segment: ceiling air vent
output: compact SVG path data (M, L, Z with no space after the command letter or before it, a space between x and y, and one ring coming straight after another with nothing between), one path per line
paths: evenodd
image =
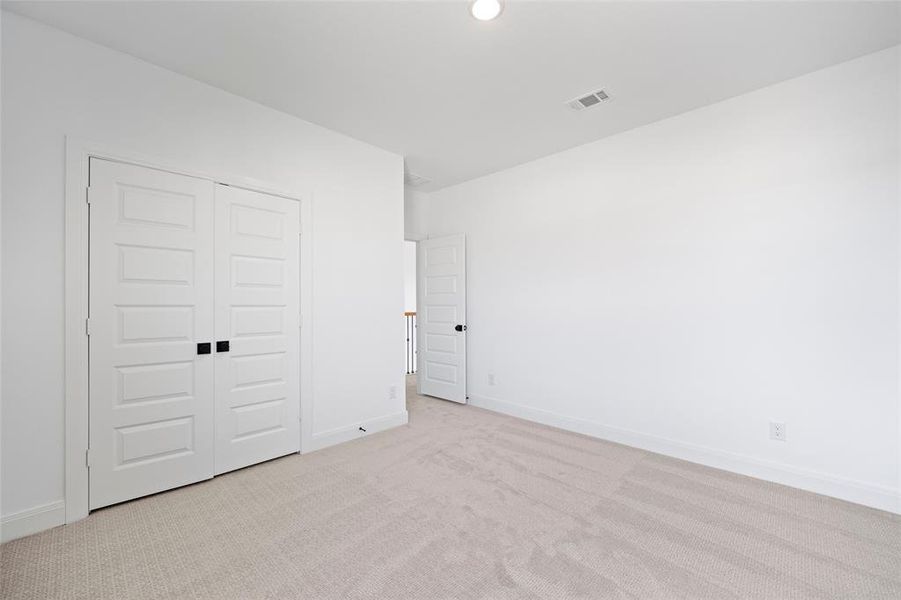
M428 184L432 182L432 180L423 176L419 175L409 172L405 172L404 177L404 182L407 186L414 187L419 187Z
M603 89L595 92L573 99L566 103L574 110L581 110L595 106L607 101L610 100L610 96Z

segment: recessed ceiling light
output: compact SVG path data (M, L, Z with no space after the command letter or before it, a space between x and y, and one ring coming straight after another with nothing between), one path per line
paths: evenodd
M486 21L492 20L499 16L504 7L503 0L473 0L470 6L470 10L473 17L479 20Z

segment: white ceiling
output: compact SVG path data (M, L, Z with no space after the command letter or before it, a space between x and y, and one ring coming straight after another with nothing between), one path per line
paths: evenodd
M901 4L894 2L535 2L510 0L499 20L485 23L469 17L467 1L441 2L4 2L5 8L405 156L409 170L434 181L423 190L438 189L901 43ZM601 87L611 94L613 101L579 113L563 102Z

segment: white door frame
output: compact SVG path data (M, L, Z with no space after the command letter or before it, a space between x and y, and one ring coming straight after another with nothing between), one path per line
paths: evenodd
M87 196L90 157L130 164L208 180L294 200L300 203L301 232L300 251L300 300L302 320L300 339L301 452L311 451L312 442L313 383L312 378L312 195L284 191L258 181L226 174L213 174L145 155L66 135L65 242L65 479L64 489L66 524L85 518L89 511L89 478L87 464L87 452L89 441L88 339L86 329L88 313L88 237L89 227Z

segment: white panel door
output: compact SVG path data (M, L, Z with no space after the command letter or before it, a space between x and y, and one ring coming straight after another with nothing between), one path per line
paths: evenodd
M418 369L417 375L420 393L462 403L466 403L466 314L465 291L465 236L461 234L419 241L418 253L418 291L417 295Z
M213 477L214 457L213 412L214 356L198 353L198 343L213 340L213 184L209 181L120 163L90 159L90 315L89 326L90 388L90 444L89 457L90 505L92 509Z
M300 328L299 279L299 243L300 227L299 202L229 186L217 185L215 209L216 275L216 334L215 338L216 400L216 474L299 451L300 386L299 357Z

